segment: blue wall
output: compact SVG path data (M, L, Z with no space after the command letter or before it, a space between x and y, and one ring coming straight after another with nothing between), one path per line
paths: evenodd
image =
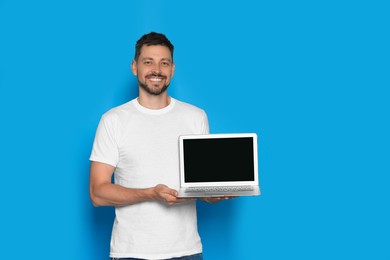
M137 96L137 84L129 69L135 42L141 35L153 30L165 33L175 45L176 74L170 89L171 96L204 108L208 113L212 132L257 132L259 136L259 162L262 197L240 198L215 205L199 204L199 228L204 244L205 259L390 259L389 192L390 170L389 81L389 5L384 1L150 1L43 1L22 1L0 0L0 115L1 205L0 226L2 259L25 259L31 257L45 259L107 259L113 214L113 208L92 208L88 193L89 155L99 117L109 109Z

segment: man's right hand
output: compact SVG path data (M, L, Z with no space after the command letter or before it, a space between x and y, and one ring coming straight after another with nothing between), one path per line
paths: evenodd
M187 198L183 199L179 198L177 198L178 192L175 190L170 188L165 185L161 184L158 185L154 187L154 191L156 196L156 199L161 201L167 204L168 205L172 205L188 201L193 199Z
M125 206L151 200L160 201L168 205L171 205L184 202L192 199L181 199L177 198L178 193L177 191L166 186L167 185L160 184L154 187L139 189L128 188L117 185L111 183L112 175L115 169L113 166L98 162L91 162L90 179L90 196L94 206Z

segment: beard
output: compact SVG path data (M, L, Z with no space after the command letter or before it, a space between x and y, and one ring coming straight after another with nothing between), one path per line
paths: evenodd
M139 82L139 86L143 89L148 93L152 95L158 96L159 95L163 93L168 89L169 85L170 84L165 85L160 89L156 88L152 88L150 87L146 84L139 81L137 82Z
M143 89L148 93L152 95L158 96L159 95L163 93L168 89L169 85L170 84L162 85L164 86L160 89L158 88L154 88L149 86L145 83L142 82L138 79L139 86Z

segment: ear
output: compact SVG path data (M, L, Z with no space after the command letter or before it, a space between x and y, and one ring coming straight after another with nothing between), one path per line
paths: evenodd
M131 66L132 73L136 76L137 76L137 64L135 60L133 60Z
M171 75L171 77L173 77L175 72L175 64L173 63Z

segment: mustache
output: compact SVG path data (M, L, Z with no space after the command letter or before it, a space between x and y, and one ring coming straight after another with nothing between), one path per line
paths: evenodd
M163 79L168 78L166 76L160 73L151 73L146 75L147 78L152 77L154 77L165 78Z

